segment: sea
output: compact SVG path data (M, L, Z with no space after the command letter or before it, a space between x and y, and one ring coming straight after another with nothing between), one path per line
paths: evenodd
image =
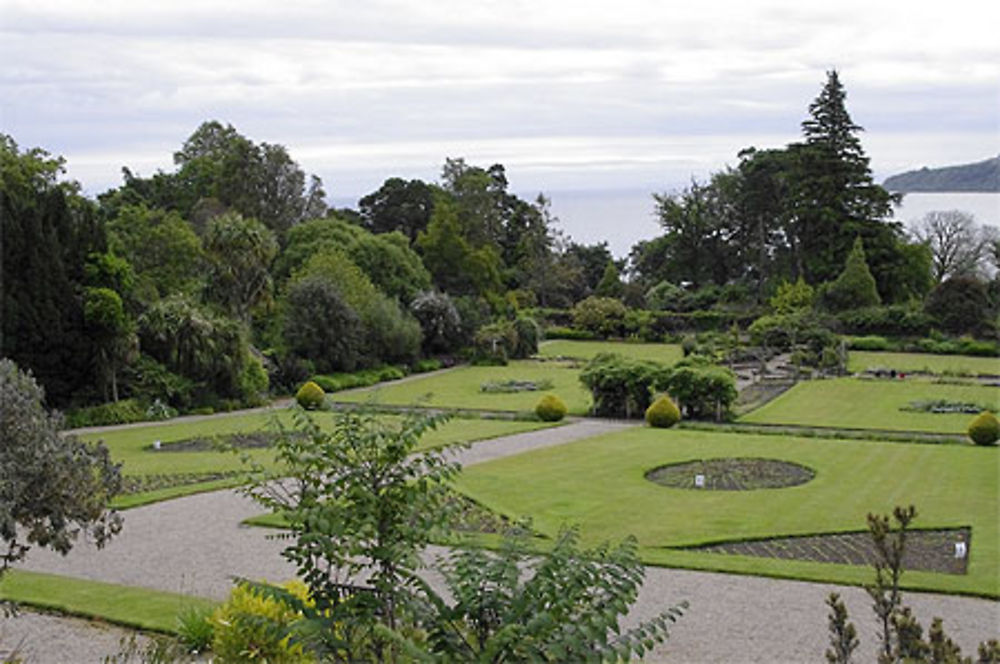
M612 254L619 258L627 257L631 249L637 242L658 236L661 232L655 214L655 203L651 192L635 190L555 191L545 193L550 197L552 210L558 221L557 227L574 241L585 244L592 244L607 241ZM1000 227L1000 193L963 193L912 193L904 195L902 203L895 211L894 218L909 228L930 211L960 210L973 216L977 223Z

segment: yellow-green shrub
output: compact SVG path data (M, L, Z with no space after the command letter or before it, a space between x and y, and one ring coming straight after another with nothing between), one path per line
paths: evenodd
M982 411L970 424L967 431L969 437L975 444L987 446L995 444L1000 437L1000 420L992 413L988 411Z
M567 406L558 396L547 394L540 399L536 406L535 411L536 415L543 421L550 422L560 421L565 417L568 411Z
M299 389L296 395L296 400L301 407L307 410L314 410L323 408L325 398L325 393L319 385L312 381L308 381Z
M278 629L287 627L300 617L299 613L280 600L266 596L246 585L240 585L233 589L228 600L216 609L210 620L214 629L212 649L215 655L215 661L221 664L252 661L268 662L272 664L309 664L316 661L313 655L305 651L300 644L289 644L290 636L279 638ZM301 581L292 581L281 586L305 602L308 598L308 589Z
M668 396L661 396L652 403L647 409L645 413L645 419L650 426L658 428L669 428L676 424L681 418L680 410Z

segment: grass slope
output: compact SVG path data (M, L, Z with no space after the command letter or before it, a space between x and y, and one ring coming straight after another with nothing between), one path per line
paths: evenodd
M530 516L537 531L553 536L563 524L578 523L588 545L635 534L645 563L853 584L870 581L870 568L735 556L669 549L718 541L862 530L869 512L887 513L894 505L916 504L919 528L972 526L972 552L967 576L911 572L904 577L908 588L998 596L1000 573L998 466L997 448L892 444L862 441L804 439L789 437L638 428L570 444L536 451L466 468L459 480L459 488L489 508L511 517ZM691 460L732 456L783 459L815 469L814 480L796 487L739 492L701 492L663 487L644 479L644 473L655 466Z
M870 368L894 369L898 371L909 372L917 371L935 374L974 375L1000 375L1000 358L947 355L920 353L859 351L849 351L847 368L851 372L860 372Z
M421 378L383 386L336 393L333 397L338 401L359 403L373 398L379 403L395 405L420 405L432 407L521 412L532 411L544 392L556 394L566 403L571 414L584 415L590 407L590 394L579 381L579 370L558 362L540 362L528 360L516 360L505 366L464 366L445 372L431 374ZM553 387L545 392L531 391L503 394L481 392L481 385L486 382L507 380L552 381Z
M740 422L793 425L963 434L974 416L965 414L942 414L909 412L899 410L912 402L938 399L996 405L1000 392L997 388L975 385L949 385L914 379L900 380L866 380L850 378L801 382L770 402L740 418Z

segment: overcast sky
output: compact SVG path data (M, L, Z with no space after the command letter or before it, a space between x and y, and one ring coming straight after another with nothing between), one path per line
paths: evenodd
M40 146L67 158L69 172L93 195L119 183L123 164L142 174L172 168L171 155L204 119L227 121L252 140L285 144L304 169L322 176L329 195L342 199L368 193L393 174L435 180L446 156L462 156L475 165L503 162L516 191L622 189L665 191L734 162L741 147L780 146L798 137L800 123L830 68L839 69L854 120L866 128L863 140L878 178L914 167L982 160L1000 152L1000 3L993 1L879 2L602 0L598 1L350 0L213 2L209 0L111 1L0 0L0 131L13 135L22 148Z

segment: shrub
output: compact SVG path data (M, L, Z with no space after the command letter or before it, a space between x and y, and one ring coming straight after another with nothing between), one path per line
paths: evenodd
M850 350L869 351L890 351L892 347L887 339L880 336L871 335L867 336L855 337L849 339L848 344Z
M542 421L549 422L561 421L566 415L568 411L566 404L556 395L548 394L541 398L535 408L535 413Z
M841 330L847 333L862 335L919 336L929 333L932 321L931 317L922 311L909 305L892 305L861 308L842 312L836 316Z
M624 304L616 299L605 297L591 296L577 303L573 309L573 319L575 327L591 332L605 338L621 335L624 320L627 310Z
M987 314L989 303L985 284L974 278L961 276L951 278L935 287L928 297L925 306L925 311L936 319L944 330L956 334L981 332L986 325Z
M614 354L603 353L594 357L581 371L580 379L591 392L594 405L592 410L594 415L602 417L630 418L641 416L650 405L653 385L668 369L663 365L656 362L633 359Z
M314 657L305 651L301 644L290 645L290 635L282 635L283 631L300 617L298 613L276 598L267 596L248 585L242 584L233 589L228 600L216 609L211 618L214 633L212 649L216 656L215 661L225 664L230 662L265 661L276 664L315 662ZM297 580L283 585L288 591L303 600L307 600L307 590L305 585Z
M578 330L570 327L562 326L551 326L545 329L545 338L550 339L583 340L593 340L598 337L595 333L585 330Z
M684 360L671 369L660 374L654 385L655 389L667 392L675 398L683 409L685 417L692 419L721 419L727 415L732 404L738 395L733 375L728 369L697 360Z
M881 301L876 284L866 261L861 237L857 237L851 250L847 257L844 269L835 281L828 284L821 290L820 299L829 311L842 311L879 305Z
M647 422L651 427L662 428L670 428L682 418L678 408L669 397L664 395L658 398L645 412L645 418Z
M970 439L977 445L994 445L1000 437L1000 420L992 413L988 411L983 411L970 423L967 432Z
M239 376L240 391L244 401L250 405L261 405L265 402L269 384L268 375L261 361L256 356L249 356Z
M296 402L303 408L307 410L314 410L323 408L325 400L325 394L322 388L313 381L308 381L299 389L296 395Z
M414 373L424 373L438 370L442 368L443 364L440 360L432 358L420 359L413 363L411 370Z
M516 341L510 355L513 358L527 358L533 355L537 354L539 341L541 340L541 330L538 324L533 318L526 316L520 316L513 321L513 329L516 335Z
M66 428L74 428L122 424L145 421L147 417L146 410L136 399L124 399L119 401L73 410L66 414Z
M416 296L410 304L410 310L419 323L422 331L422 346L425 353L438 353L449 352L460 346L462 333L461 327L462 321L454 302L447 294L431 291L427 291Z
M517 345L517 333L513 326L507 322L485 325L477 331L474 337L475 355L474 360L476 364L499 365L506 365L513 350Z

